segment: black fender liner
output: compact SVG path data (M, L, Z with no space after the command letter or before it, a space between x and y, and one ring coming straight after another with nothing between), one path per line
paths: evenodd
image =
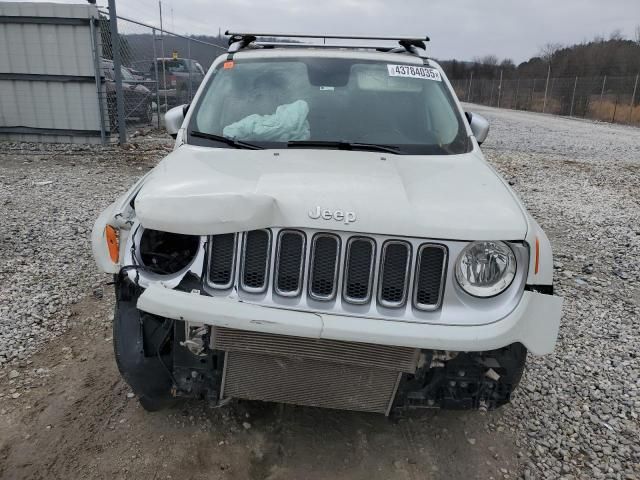
M116 302L113 325L113 341L116 363L121 374L137 396L146 410L158 410L175 402L171 393L173 382L171 371L173 361L172 346L173 321L147 314L138 310L136 304L142 289L136 286L125 276L117 275L115 281Z

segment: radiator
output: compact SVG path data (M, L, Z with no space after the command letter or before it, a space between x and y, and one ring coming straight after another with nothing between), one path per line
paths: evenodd
M213 333L212 348L226 352L221 398L231 397L348 410L374 412L388 414L402 373L415 373L419 351L411 348L385 346L348 342L302 338L251 332L216 327Z

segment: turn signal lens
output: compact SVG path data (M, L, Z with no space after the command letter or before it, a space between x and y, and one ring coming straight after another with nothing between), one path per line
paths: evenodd
M117 230L111 225L107 225L105 228L105 236L109 253L111 259L114 263L118 263L119 257L119 235Z
M540 249L540 244L539 239L540 238L536 237L535 248L535 264L534 273L537 275L539 271L539 267Z

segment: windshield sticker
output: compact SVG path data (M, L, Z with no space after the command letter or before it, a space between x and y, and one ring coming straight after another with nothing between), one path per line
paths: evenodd
M223 64L223 68L226 69L232 69L235 65L233 61L227 61Z
M416 78L436 81L440 82L442 79L439 71L435 69L421 66L397 65L387 65L389 76L395 77Z
M320 91L333 91L336 89L332 86L320 86Z

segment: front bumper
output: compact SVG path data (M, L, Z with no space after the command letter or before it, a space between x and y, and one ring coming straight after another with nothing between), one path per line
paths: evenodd
M220 327L283 335L435 350L464 351L474 352L498 349L516 343L522 343L532 354L541 355L551 353L556 342L561 314L562 298L528 291L524 292L521 301L511 313L502 319L490 324L478 326L457 326L437 324L416 323L296 311L244 303L235 299L203 296L199 293L189 293L153 285L146 289L137 302L137 309L162 317Z

